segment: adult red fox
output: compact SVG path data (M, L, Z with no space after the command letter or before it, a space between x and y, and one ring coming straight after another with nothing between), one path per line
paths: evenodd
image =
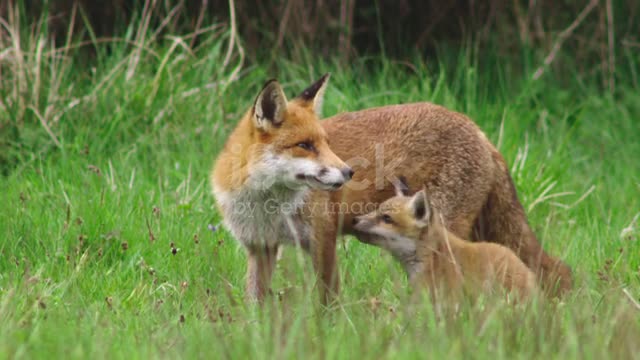
M353 217L370 211L393 194L392 180L395 173L404 173L410 187L427 187L432 202L440 211L450 231L462 238L488 239L509 247L537 274L549 289L569 290L572 282L571 270L567 265L545 253L529 225L503 158L478 127L466 116L430 103L419 103L388 106L336 115L321 122L318 118L328 78L328 73L289 102L277 80L268 81L250 108L241 119L219 155L210 176L214 195L226 227L245 247L248 255L247 296L261 301L269 287L278 247L283 244L297 245L310 252L318 277L323 301L327 301L340 289L336 265L336 238L341 234L351 234L361 238L369 236L353 229Z

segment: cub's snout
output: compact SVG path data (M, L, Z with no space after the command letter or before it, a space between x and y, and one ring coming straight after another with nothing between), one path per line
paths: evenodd
M357 230L363 232L369 232L371 229L375 224L374 222L365 215L361 215L353 218L352 222L352 226Z

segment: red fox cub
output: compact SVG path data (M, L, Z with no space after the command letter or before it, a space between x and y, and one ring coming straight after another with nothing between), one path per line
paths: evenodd
M339 279L336 269L336 238L342 234L350 234L363 239L371 235L357 231L351 224L353 217L369 212L393 193L391 181L394 173L404 173L410 186L427 187L431 201L440 211L450 231L460 237L476 240L491 239L512 249L540 278L549 289L569 290L572 280L570 267L545 253L530 227L503 158L478 127L466 116L430 103L420 103L388 106L336 115L321 122L318 118L328 78L328 73L289 102L277 80L268 81L236 126L219 155L210 176L214 196L226 228L248 250L247 293L249 298L261 300L269 287L278 248L285 243L300 246L311 255L324 301L328 301L339 290Z
M374 235L370 240L370 244L386 249L401 262L408 274L411 283L418 286L427 285L433 300L437 302L440 295L459 300L463 293L477 294L501 288L510 293L515 293L520 300L527 299L537 291L534 274L512 251L505 247L494 243L465 241L448 231L443 225L439 213L429 204L425 188L410 197L400 188L399 193L381 204L377 210L354 218L354 227L360 231Z

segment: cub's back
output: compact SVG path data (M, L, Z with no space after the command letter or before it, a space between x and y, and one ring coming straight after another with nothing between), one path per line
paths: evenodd
M513 251L506 247L498 244L486 242L480 242L478 243L469 243L469 248L474 250L484 261L485 272L489 272L493 279L501 283L507 290L516 290L526 297L536 291L537 287L535 276L531 269L529 269Z

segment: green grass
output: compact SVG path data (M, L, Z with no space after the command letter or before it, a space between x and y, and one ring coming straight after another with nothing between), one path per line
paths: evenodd
M276 60L276 70L245 64L238 79L228 82L234 63L223 68L225 44L216 34L191 54L167 41L153 41L135 64L135 49L117 45L99 52L92 66L74 66L73 58L54 67L42 66L42 85L26 84L32 93L58 94L30 103L43 114L50 105L49 119L58 147L26 106L14 101L3 117L20 129L5 153L8 174L0 181L0 356L4 358L146 358L150 357L315 358L428 358L440 356L483 358L640 358L640 309L634 308L622 289L640 298L640 121L640 90L622 76L615 94L602 93L582 77L564 86L554 80L552 71L537 83L524 78L530 69L506 72L498 59L480 70L463 54L458 64L440 65L415 61L409 65L378 58L359 59L348 66L318 59L297 63ZM514 309L493 301L464 308L459 315L436 319L428 304L411 304L405 276L388 255L348 238L340 244L339 255L343 290L338 305L326 311L319 308L308 259L301 265L290 247L278 267L273 284L274 295L262 309L243 302L245 254L225 229L209 230L220 222L207 181L208 171L234 124L248 108L265 80L277 74L291 97L324 72L333 72L323 111L328 115L380 105L430 100L472 116L506 157L531 224L549 252L566 260L575 271L575 290L560 302ZM631 58L629 66L635 70L640 63Z

